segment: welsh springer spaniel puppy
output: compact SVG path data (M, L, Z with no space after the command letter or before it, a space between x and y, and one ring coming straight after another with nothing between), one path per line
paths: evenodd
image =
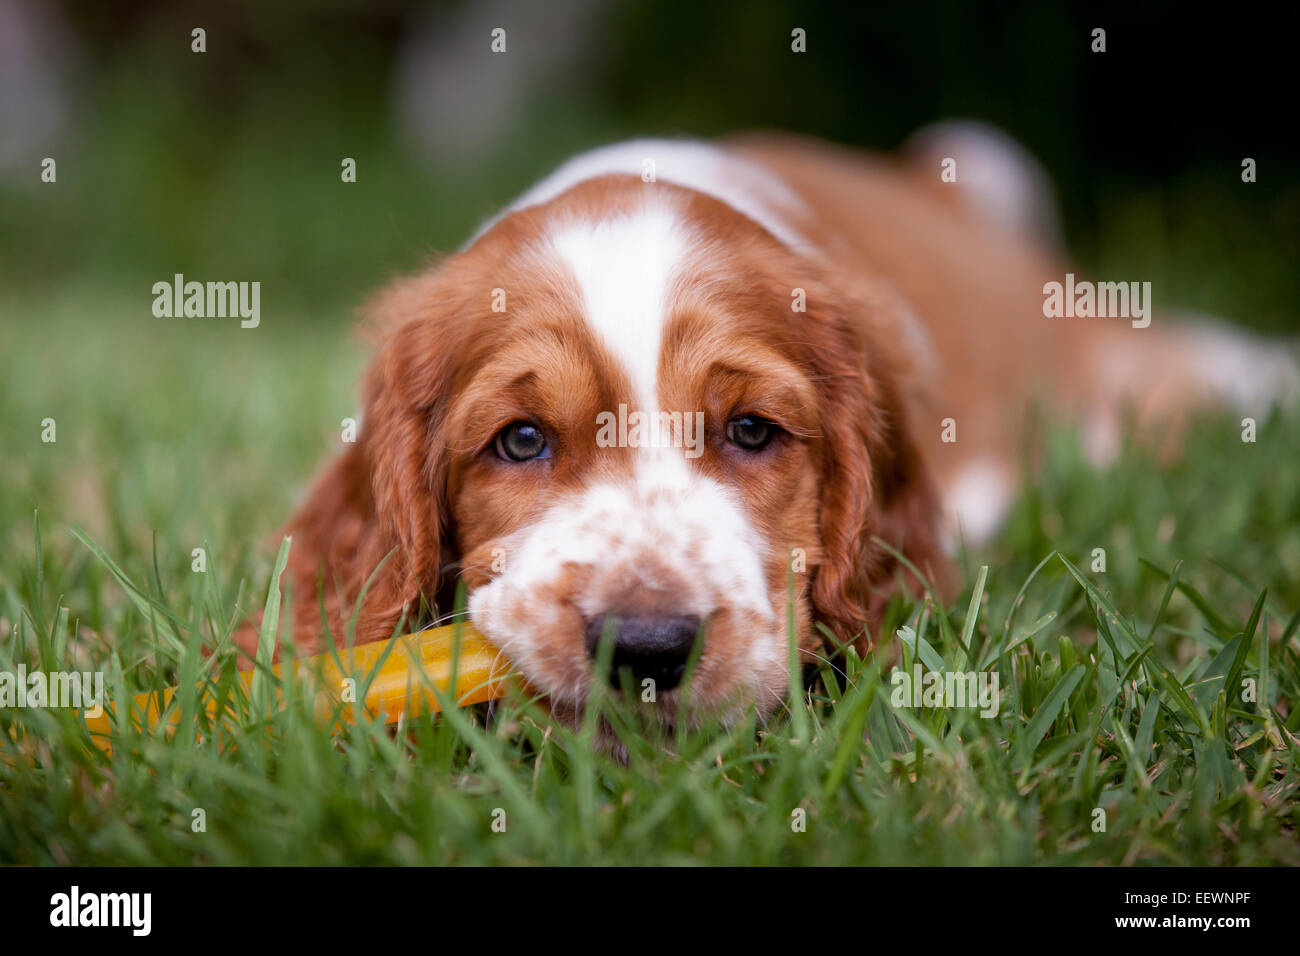
M1044 286L1074 272L1039 229L1045 213L1036 168L1014 145L986 130L953 126L927 138L909 160L892 160L797 139L753 138L721 143L637 141L599 149L570 161L485 226L464 249L423 274L397 281L372 304L384 341L365 378L362 434L323 472L290 523L294 640L300 653L321 650L319 580L330 631L338 641L358 599L357 643L383 639L450 609L457 582L464 583L473 622L559 711L576 711L593 681L596 645L609 628L615 671L655 682L657 707L671 721L687 656L702 642L687 702L692 714L722 716L775 707L787 690L790 627L802 652L823 653L819 621L841 642L863 642L895 587L910 580L885 541L936 581L945 581L945 549L959 532L977 538L993 530L1012 497L1025 412L1038 397L1080 420L1091 447L1104 457L1128 403L1146 420L1181 412L1206 395L1236 388L1247 406L1262 399L1269 375L1292 376L1266 351L1220 333L1177 334L1160 318L1143 329L1127 319L1046 317ZM947 158L955 159L956 183L941 176Z

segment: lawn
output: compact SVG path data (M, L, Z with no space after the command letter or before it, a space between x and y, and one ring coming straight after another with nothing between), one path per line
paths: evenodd
M145 734L123 727L111 756L96 748L72 710L0 707L0 863L301 863L1300 864L1300 806L1300 417L1280 414L1261 422L1256 443L1244 443L1234 417L1198 420L1178 461L1164 464L1132 446L1105 472L1092 471L1070 432L1052 427L1039 473L1025 487L1010 521L990 547L961 555L963 588L950 604L896 600L876 642L892 652L800 674L802 691L768 721L656 739L633 704L606 698L600 708L631 750L626 764L592 749L594 722L570 732L517 692L496 704L410 720L399 733L363 721L337 733L299 700L268 711L232 691L227 637L236 618L266 601L278 544L270 535L350 414L364 352L337 320L319 323L304 305L263 303L262 327L241 331L236 320L153 318L147 281L131 292L80 284L2 299L0 368L0 670L102 670L112 699L180 682L201 687L185 718L210 694L230 698L220 733ZM928 667L997 673L1003 701L996 717L895 702L888 668ZM199 643L219 648L201 672ZM42 441L43 419L55 419L55 442ZM194 571L194 548L204 548L206 570Z

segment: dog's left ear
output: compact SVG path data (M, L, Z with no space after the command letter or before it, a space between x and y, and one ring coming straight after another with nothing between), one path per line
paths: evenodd
M425 608L446 599L454 553L446 491L447 440L443 430L459 350L456 284L444 282L444 268L393 282L367 307L375 335L382 343L364 376L364 416L358 442L347 447L320 475L283 531L294 539L285 582L292 593L293 637L300 653L319 652L327 629L335 642L342 642L352 617L356 615L356 644L388 638L398 626L412 627ZM249 623L235 635L235 641L250 657L257 651L257 627Z
M820 512L821 560L815 572L811 595L816 615L844 642L862 642L864 624L874 639L884 610L897 584L902 562L872 539L879 538L896 549L937 585L946 580L946 562L939 544L940 502L904 402L907 368L897 336L888 333L879 316L870 314L871 307L855 300L831 299L815 318L816 331L831 347L816 350L825 398L822 415L823 455ZM911 589L920 587L910 573L902 576Z

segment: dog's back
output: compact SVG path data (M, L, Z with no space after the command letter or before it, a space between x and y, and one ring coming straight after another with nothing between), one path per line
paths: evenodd
M1090 284L1058 247L1053 204L1045 175L1019 147L998 132L971 124L947 124L922 132L907 156L889 158L793 137L751 136L734 140L730 149L778 175L807 206L797 225L817 245L840 281L892 316L912 364L911 414L951 510L969 537L980 538L995 529L1013 495L1028 415L1036 400L1078 422L1093 461L1105 463L1116 451L1126 405L1131 406L1140 424L1178 426L1195 407L1225 399L1258 418L1278 399L1294 399L1299 379L1294 358L1263 341L1218 324L1173 321L1140 298L1145 290L1136 275L1106 276L1135 294L1121 315L1074 315L1072 291ZM1062 296L1051 302L1055 282Z

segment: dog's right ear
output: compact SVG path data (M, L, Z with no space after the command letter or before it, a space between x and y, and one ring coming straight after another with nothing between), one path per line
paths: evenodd
M898 337L885 322L887 305L872 295L838 297L827 288L815 297L810 291L805 335L823 337L815 361L825 405L822 428L826 446L820 512L822 559L815 571L811 596L818 617L845 643L856 642L864 650L863 625L875 636L900 572L900 562L874 539L882 539L935 582L946 582L946 562L938 539L939 500L904 400L909 372L898 352ZM905 574L904 583L920 593L920 582Z
M364 378L364 408L358 440L325 468L283 530L292 540L288 572L281 584L290 588L294 641L299 653L316 653L326 647L326 624L333 640L341 644L359 600L354 642L358 644L388 638L399 626L412 627L423 606L432 605L443 583L443 571L454 561L447 504L447 441L442 429L458 352L457 307L439 271L396 281L373 299L366 311L381 345ZM256 653L257 633L251 626L235 637L247 654Z

